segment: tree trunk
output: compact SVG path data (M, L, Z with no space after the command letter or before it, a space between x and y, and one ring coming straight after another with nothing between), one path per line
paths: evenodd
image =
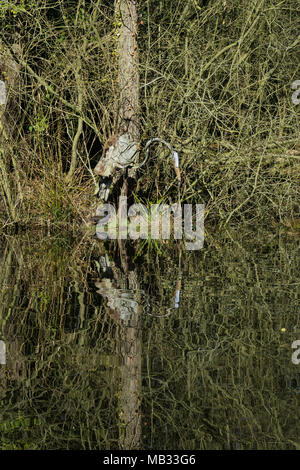
M117 112L118 116L116 128L104 147L104 154L93 171L102 178L113 177L114 184L119 179L120 175L129 169L128 173L131 178L135 178L136 169L132 167L138 162L138 147L140 136L139 100L138 48L137 43L138 25L137 0L115 0L115 18L117 27L118 45L117 51L118 63L118 97ZM125 193L124 186L121 194ZM104 193L107 188L104 184Z

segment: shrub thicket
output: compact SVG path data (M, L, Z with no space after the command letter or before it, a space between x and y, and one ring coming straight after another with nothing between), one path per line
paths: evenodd
M214 1L180 0L151 0L140 2L140 31L139 35L142 144L152 137L158 136L172 143L180 154L183 179L181 193L182 201L206 202L207 214L223 223L239 219L281 219L299 214L299 106L292 102L292 83L299 78L299 6L297 0L282 2L275 0L218 0ZM112 1L76 1L21 0L0 3L0 79L5 81L5 68L8 58L18 65L18 76L10 90L5 125L9 127L10 145L1 155L1 208L3 221L25 220L29 222L67 223L69 219L84 220L92 203L96 182L91 171L101 155L103 145L116 125L117 77L117 25ZM168 155L159 145L152 153L147 167L140 172L136 191L152 201L168 195L170 201L177 197L175 177ZM70 165L76 160L76 173L70 176Z

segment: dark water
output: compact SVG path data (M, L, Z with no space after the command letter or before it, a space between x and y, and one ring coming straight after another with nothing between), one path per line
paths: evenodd
M300 338L300 276L299 239L283 232L239 228L235 230L206 235L204 248L197 252L186 252L183 246L173 243L142 245L103 244L86 238L75 240L63 235L26 234L1 239L0 365L0 449L7 449L231 449L300 449L300 366L292 362L292 343Z

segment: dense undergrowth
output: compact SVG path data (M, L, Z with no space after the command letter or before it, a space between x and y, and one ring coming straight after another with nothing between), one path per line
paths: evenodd
M140 30L138 39L140 55L140 90L142 146L149 138L160 137L170 142L179 153L182 174L181 201L206 203L206 216L223 225L232 222L270 223L299 218L300 156L299 118L300 105L292 101L292 85L299 77L299 4L297 0L280 1L274 0L218 0L214 1L180 0L151 0L140 2ZM8 104L4 114L0 115L6 134L1 134L0 228L14 224L74 228L88 220L96 204L94 193L97 184L92 171L101 154L104 143L113 131L116 123L117 83L116 41L117 25L111 1L71 1L24 0L12 2L2 2L0 10L0 80L6 81L9 68L15 63L15 74L8 92ZM178 197L176 179L168 154L160 146L152 150L148 164L138 175L136 191L147 201L165 200L176 203Z

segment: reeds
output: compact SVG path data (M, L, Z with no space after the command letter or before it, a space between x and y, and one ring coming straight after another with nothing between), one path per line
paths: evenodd
M138 38L140 55L141 149L150 138L159 137L171 143L180 155L182 178L182 201L206 203L207 215L224 225L237 221L282 221L286 216L299 217L299 106L292 102L292 83L299 78L299 54L297 0L290 0L284 3L267 0L196 2L158 0L143 2L140 8L141 19ZM116 50L117 28L111 4L99 1L86 5L80 0L73 9L62 2L52 8L43 0L37 9L29 5L13 14L2 8L1 35L4 53L1 57L2 65L8 50L20 68L19 81L10 98L13 111L10 116L13 151L1 158L2 177L1 216L3 223L25 219L34 224L37 205L47 178L51 181L54 175L66 175L73 188L72 195L76 200L78 223L82 221L80 200L82 181L90 187L89 197L93 206L93 187L97 186L92 171L100 157L104 143L114 129L118 120L116 112L118 99ZM155 155L140 172L137 187L143 197L150 200L160 199L167 194L172 203L178 198L175 180L167 154L161 149L154 149ZM62 219L58 212L46 210L43 219L57 225ZM56 204L57 196L49 190L47 208ZM26 194L33 184L35 196L26 202ZM16 34L22 21L22 36ZM19 44L18 54L12 44Z

